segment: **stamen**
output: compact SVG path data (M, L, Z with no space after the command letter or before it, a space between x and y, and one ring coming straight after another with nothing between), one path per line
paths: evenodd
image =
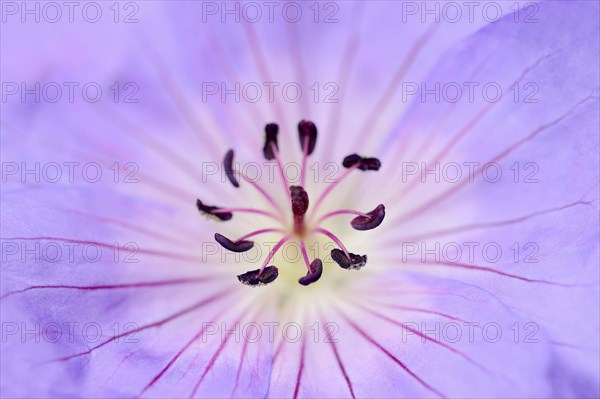
M325 235L334 241L342 250L348 259L349 257L350 259L350 255L346 248L339 238L337 238L334 234L327 230L322 228L318 228L313 231Z
M253 270L237 276L239 281L243 284L251 286L260 286L268 284L274 281L278 276L278 271L277 267L273 266L269 266L263 270L261 269Z
M288 181L283 168L283 164L279 156L278 150L276 145L275 143L271 143L272 152L276 160L281 178L284 188L284 192L285 192L287 196L289 201L291 201L291 197L288 189L289 185Z
M278 251L281 247L283 245L284 245L290 238L289 234L288 236L284 236L276 245L269 254L265 260L260 270L261 274L265 269L266 265L268 264Z
M240 186L235 176L233 165L234 156L234 152L231 148L226 154L223 163L226 174L227 177L234 187L239 188Z
M278 151L278 147L277 138L279 129L278 125L274 123L270 123L265 126L265 134L266 132L265 145L263 151L264 157L268 160L272 160L276 157L273 149L273 147Z
M272 232L276 232L283 233L284 231L285 230L274 228L267 228L269 229L264 229L255 231L247 234L241 237L237 240L238 242L254 236L266 233Z
M351 222L352 227L357 230L362 231L370 230L378 227L383 221L385 217L385 207L382 203L373 210L366 215L355 217Z
M317 221L317 225L326 220L335 216L345 214L351 214L366 217L369 215L358 211L346 209L342 209L344 210L341 210L330 212L324 215Z
M233 213L248 213L257 214L269 217L274 219L278 221L283 224L283 220L275 214L271 212L252 208L222 208L214 206L209 206L205 205L197 198L197 207L201 213L207 216L215 218L222 221L228 221L233 217Z
M233 216L231 211L221 208L214 206L210 206L204 205L198 198L196 204L199 211L205 215L210 216L217 219L221 221L226 221L231 220Z
M232 241L226 237L216 232L214 236L217 242L226 249L238 253L245 252L253 248L254 242L251 241L239 240L235 242Z
M357 154L353 154L344 158L342 165L346 168L350 168L356 166L362 171L366 171L370 170L377 171L381 168L381 164L380 160L376 158L372 158L362 157Z
M317 210L326 198L333 190L336 187L349 176L352 171L358 168L358 164L349 168L345 171L342 174L336 181L328 186L320 196L317 200L315 204L311 215L315 215Z
M308 157L313 153L316 145L317 135L317 130L316 126L313 122L302 120L298 125L298 130L301 147L303 151L303 158L301 172L300 183L303 187L305 185L307 162Z
M331 252L331 256L334 261L341 267L345 269L352 270L358 270L367 264L367 255L363 255L363 256L352 253L347 254L339 249L333 249Z
M319 280L322 274L323 268L322 261L317 258L309 265L309 270L306 275L298 280L300 284L306 286L311 284Z
M251 179L243 172L238 172L244 181L250 184L272 205L277 209L283 219L284 213L281 207L274 199L270 194L266 192L264 188L259 184Z
M301 285L308 285L315 282L319 280L322 274L323 266L321 260L317 258L311 263L309 263L308 255L307 253L305 244L303 240L301 240L300 245L302 254L306 264L308 270L306 275L298 280Z
M299 236L303 236L305 231L304 228L304 216L308 210L309 204L309 198L307 192L300 186L291 186L290 190L292 202L292 209L294 216L294 230Z
M251 286L259 286L273 282L278 276L278 267L269 264L282 246L294 236L299 240L302 254L307 268L307 274L297 281L302 285L309 285L321 279L324 264L317 258L310 262L305 243L306 226L305 217L310 204L309 195L303 187L306 179L307 159L316 149L317 127L312 121L303 120L298 123L298 133L303 155L300 183L298 186L290 186L285 173L278 146L278 124L270 123L265 126L265 144L263 148L263 154L267 160L276 159L284 190L292 206L294 225L292 234L282 229L287 227L285 211L262 186L248 177L243 171L236 170L234 163L235 152L232 148L225 154L223 165L228 179L234 187L240 188L240 178L254 187L278 211L279 215L270 211L252 208L224 208L206 205L198 199L196 203L198 210L203 214L221 221L231 220L234 213L251 213L265 216L275 219L281 224L282 228L269 228L253 231L234 241L219 233L215 233L214 237L217 242L226 249L237 253L248 251L254 247L254 242L247 239L265 233L276 232L284 235L267 256L260 269L249 271L236 277L241 283ZM351 222L353 228L360 231L373 229L379 226L385 218L385 207L381 203L372 211L365 213L349 209L343 209L327 213L318 220L311 232L325 235L335 242L338 247L331 251L332 259L344 269L361 269L367 262L367 256L350 253L339 238L329 231L318 227L322 222L334 216L345 214L355 215ZM316 216L316 211L330 193L356 169L364 171L379 170L382 163L376 158L369 158L353 154L344 158L343 165L346 169L337 180L323 191L313 206L311 217Z
M302 120L298 125L298 130L301 147L308 157L313 153L316 145L317 135L317 128L315 124L310 121Z

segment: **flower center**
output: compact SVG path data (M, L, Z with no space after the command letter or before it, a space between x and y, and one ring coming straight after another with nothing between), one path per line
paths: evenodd
M256 189L272 206L271 210L251 208L224 208L206 205L198 199L196 205L201 213L221 222L230 221L235 213L249 213L267 217L278 222L279 226L254 231L232 240L216 232L215 239L224 249L235 252L246 252L253 248L255 243L248 238L267 233L280 233L280 239L267 256L261 268L238 275L238 280L245 285L258 286L273 282L279 276L279 268L269 264L283 245L292 240L297 241L307 269L306 275L297 281L302 285L309 285L320 279L323 272L323 262L318 257L310 261L305 242L311 235L322 235L333 241L337 247L331 250L331 258L342 268L348 270L358 270L367 264L367 255L359 255L349 252L340 239L330 231L322 227L322 223L326 220L339 215L354 215L351 224L352 228L361 231L372 230L381 224L385 216L385 207L381 203L373 210L366 213L348 209L341 209L320 215L316 222L307 223L306 216L310 206L309 195L305 188L307 158L315 151L317 137L317 126L312 122L303 120L298 125L298 134L303 156L299 185L290 186L285 175L279 152L278 139L279 126L273 123L267 124L265 128L265 144L263 148L263 156L268 160L276 160L283 186L292 210L293 226L290 230L285 229L286 213L275 200L261 185L247 177L244 173L234 168L234 151L230 150L226 153L223 164L227 178L235 188L240 188L240 180L245 181ZM353 154L344 158L342 165L346 169L338 179L323 191L312 206L309 222L319 215L318 211L323 202L346 177L356 170L365 171L378 171L382 163L376 158L370 158Z

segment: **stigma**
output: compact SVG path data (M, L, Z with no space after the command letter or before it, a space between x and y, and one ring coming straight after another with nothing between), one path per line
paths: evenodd
M312 121L301 120L297 126L302 158L302 165L299 185L290 185L285 175L280 155L278 142L279 126L273 122L265 125L265 137L263 151L264 158L270 161L276 160L283 188L290 205L287 209L280 206L273 196L260 185L235 168L234 161L235 154L233 149L228 150L223 159L223 166L227 179L235 189L241 188L246 183L258 191L271 205L273 209L239 208L230 208L213 205L207 205L198 199L195 205L200 213L218 222L227 222L232 220L237 213L249 213L259 217L267 217L277 222L279 226L254 231L233 239L218 233L214 235L215 241L228 251L239 253L248 251L254 247L255 242L248 239L267 233L280 233L280 239L266 257L260 268L237 275L238 279L242 284L255 287L269 284L276 280L279 275L279 269L270 263L284 244L290 241L296 241L299 245L306 268L306 274L297 281L304 286L317 282L323 275L324 269L322 260L318 258L310 260L307 251L305 242L313 236L320 235L328 237L336 246L331 252L331 258L341 268L347 270L359 270L367 264L367 255L359 255L349 252L339 237L321 226L324 221L337 216L346 215L354 216L349 225L357 231L367 231L380 227L385 217L385 205L379 204L372 211L364 212L348 209L340 209L319 215L318 210L324 201L346 177L356 170L364 172L378 171L382 166L378 158L362 156L354 153L345 157L341 163L346 170L335 182L330 184L317 198L312 205L305 183L307 159L314 153L317 141L317 127ZM292 227L286 230L287 218L291 219ZM315 223L307 223L307 213L309 220L318 219Z

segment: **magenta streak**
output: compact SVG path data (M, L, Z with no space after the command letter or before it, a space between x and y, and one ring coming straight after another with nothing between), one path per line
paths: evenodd
M301 240L300 242L300 246L303 257L305 261L305 263L310 274L311 270L310 267L310 263L306 249L305 243L304 240Z
M329 185L320 196L316 202L314 206L311 214L311 218L314 216L317 210L320 206L326 197L331 193L333 189L337 186L353 171L358 168L359 165L357 164L345 170L343 174L337 179L337 181Z
M187 278L159 281L108 285L79 286L71 285L35 285L23 289L10 292L0 297L1 300L13 295L33 290L44 289L68 289L88 291L117 289L140 288L158 287L175 285L179 285L199 283L209 281L213 281L217 278L213 276L205 276L207 277L191 278Z
M291 203L291 194L289 188L290 184L286 176L283 168L283 164L280 157L277 147L274 143L271 143L272 150L277 162L278 168L285 193L288 199L288 202Z
M485 163L475 171L474 176L480 176L482 171L487 164L498 161L504 158L513 151L532 139L545 130L557 124L567 117L579 106L591 98L593 96L589 96L578 102L565 113L558 118L548 123L541 125L523 138L513 143L489 161ZM413 210L395 219L396 223L405 221L411 219L448 198L460 189L464 188L469 181L468 179L463 179L458 184L454 185L449 189Z
M152 328L161 326L169 322L203 307L232 293L232 291L228 289L213 295L195 304L158 321L133 329L133 330L124 332L114 336L96 345L85 351L64 357L55 359L52 361L65 361L92 353L93 351L106 345L111 342L126 336Z
M275 352L272 359L272 366L274 365L283 348L284 341L282 338L279 342Z
M246 33L252 51L251 52L253 59L256 64L262 79L266 82L272 82L271 76L266 63L264 55L260 46L260 43L258 39L254 28L254 24L250 23L243 23L242 25ZM281 108L279 102L275 101L274 103L275 111L283 126L287 125L286 115Z
M358 130L359 134L351 148L363 148L365 139L369 136L368 132L375 128L384 111L389 105L394 95L397 91L399 86L403 81L406 73L417 58L422 49L427 43L441 24L433 24L423 35L416 40L401 64L395 72L391 82L386 85L386 89L379 98L362 127Z
M402 290L398 291L396 287L379 287L376 289L359 289L356 291L371 295L387 296L390 295L394 296L401 295L405 295L409 296L414 295L451 296L463 299L470 302L471 299L463 295L450 292L438 291L410 291ZM387 290L384 288L392 288Z
M267 228L269 229L264 229L255 231L247 234L239 238L236 242L239 242L251 237L262 234L272 232L276 232L283 233L284 231L285 230L274 228Z
M332 348L338 365L341 371L349 389L352 397L354 399L356 398L353 388L352 383L349 377L342 361L338 352L337 347L333 340L329 339L328 341L330 344Z
M319 224L325 220L338 215L346 214L350 214L364 217L368 217L368 215L364 213L358 211L345 209L344 210L340 210L331 212L326 214L319 219L316 224L318 225Z
M286 24L288 36L289 48L296 50L291 52L294 60L292 64L295 70L295 76L297 76L300 87L307 87L306 81L306 76L300 44L298 37L296 24ZM301 114L307 117L310 113L309 109L310 101L307 100L307 97L303 96L299 104Z
M342 250L345 254L348 259L352 259L351 258L348 251L339 238L338 238L332 233L322 228L318 228L314 230L314 231L322 234L327 236L335 242Z
M588 347L588 348L581 346L575 345L568 343L550 340L549 342L553 345L561 346L563 347L567 347L571 349L579 350L588 352L593 350L592 348Z
M165 240L170 242L174 244L178 244L189 245L189 242L185 241L181 241L174 237L166 235L160 232L145 228L132 223L130 223L120 220L108 217L103 217L92 214L90 214L74 209L65 209L65 211L83 216L91 219L97 221L115 225L134 231L139 232L148 236L156 238L161 240Z
M305 353L306 339L306 335L304 335L302 340L301 349L301 354L299 366L297 375L296 379L296 383L293 398L295 399L299 396L298 395L300 389L302 377L304 369L305 361Z
M40 236L38 237L12 237L8 238L4 237L0 237L0 240L22 240L31 241L42 240L61 241L85 245L94 245L100 247L111 249L115 249L127 251L131 251L131 249L126 247L95 241L80 240L61 237ZM197 263L201 259L197 257L181 254L161 251L138 249L137 253L170 258Z
M189 100L181 90L173 78L169 68L165 64L161 56L149 42L143 42L146 52L158 71L160 78L168 93L178 106L178 108L195 134L194 135L203 146L208 146L210 150L214 155L222 152L220 147L210 136L202 135L202 132L209 131L203 121L197 115Z
M400 305L392 304L387 303L375 302L376 305L385 307L409 311L420 313L436 315L450 320L463 322L467 323L469 322L461 318L444 313L427 309L420 308Z
M269 217L281 222L282 222L282 219L278 216L273 213L267 211L251 208L222 208L224 209L219 209L212 212L217 213L248 213L257 214Z
M302 162L301 175L301 186L303 187L305 186L306 170L307 165L308 153L309 135L307 135L304 139L304 146Z
M338 312L355 331L359 333L363 338L376 347L386 355L392 360L413 378L429 391L443 398L446 398L446 396L431 386L423 380L394 355L386 349L356 324L351 320L349 319L345 313L338 309Z
M350 300L354 306L358 307L364 311L390 323L400 327L420 337L421 338L434 343L458 355L490 376L491 374L490 370L481 364L477 362L460 350L456 349L449 345L429 336L402 323L392 319L375 311L355 302L355 301Z
M278 210L283 220L285 214L284 213L281 207L274 199L269 193L267 193L265 189L259 184L251 179L243 173L239 171L238 170L238 174L243 178L243 180L252 185L255 189L261 193L266 200Z
M429 163L434 164L442 160L454 146L474 128L483 118L486 115L493 109L496 104L500 103L500 101L495 101L497 102L490 103L475 115L476 116L472 119L455 134L451 139ZM419 181L418 179L412 179L412 181L403 187L403 190L398 192L389 202L394 202L410 193ZM539 65L544 60L545 60L555 53L551 53L540 58L532 65L526 68L515 81L517 83L521 81L526 75L530 71Z
M419 264L433 266L441 266L461 268L469 270L475 270L489 272L511 278L531 283L539 283L556 286L570 288L577 287L579 288L584 287L587 285L579 284L566 284L545 280L533 279L505 272L488 267L455 262L423 262L417 261Z
M465 231L474 230L491 227L497 227L519 223L543 215L567 209L579 205L591 205L591 202L585 201L578 201L567 205L535 212L522 216L516 218L499 221L466 225L424 233L420 235L398 240L392 240L388 241L390 244L427 239Z
M290 239L290 235L286 236L285 236L280 240L269 254L263 264L260 270L259 275L262 274L262 273L268 264L275 255L281 246Z
M221 343L217 350L211 358L205 368L200 378L195 385L192 392L189 397L191 399L196 395L197 391L204 380L204 379L208 373L212 368L216 362L222 351L225 347L229 339L232 334L227 334L225 338ZM235 325L240 322L244 316L251 307L247 307L235 320L232 324Z
M239 82L243 80L238 76L228 60L220 44L220 42L216 36L212 28L209 23L206 27L208 39L207 41L211 50L215 55L214 59L219 63L219 67L225 74L228 82ZM244 108L253 120L254 126L260 126L267 119L261 115L260 108L245 107ZM247 136L246 134L241 136Z
M353 6L352 18L352 22L347 36L348 38L338 69L336 76L338 76L339 87L345 88L349 87L348 80L354 65L360 42L360 29L361 23L364 18L364 3L360 2L356 2ZM339 104L332 109L331 116L328 122L327 134L324 138L326 141L323 147L325 150L324 159L330 159L331 148L335 148L338 134L341 130L338 123L343 114L343 107L346 102L342 99Z
M137 176L139 176L141 181L156 189L161 193L169 195L183 204L189 205L189 202L184 198L194 198L194 196L191 192L187 192L178 187L159 180L149 175L139 172ZM95 161L99 161L97 155L91 156L82 151L69 148L64 145L55 147L66 150L67 152L84 158L85 159L92 159ZM107 160L101 160L101 164L107 167L111 165ZM196 176L193 180L199 180Z
M334 339L330 339L330 337L327 337L326 340L331 346L339 368L346 382L352 397L354 399L356 398L353 388L351 380L348 375L346 369L340 356ZM321 321L324 326L326 325L325 319L321 315Z
M101 114L108 120L121 127L126 134L144 144L147 148L151 149L158 155L163 157L190 177L194 181L201 181L201 175L196 172L198 170L197 166L170 148L164 143L157 140L149 133L135 124L126 119L121 115L105 105L99 104L91 109Z
M152 379L142 390L137 397L140 397L158 381L172 366L189 347L198 339L203 335L205 330L206 325L204 322L202 328L174 355L163 369L159 373L155 375ZM222 311L214 315L210 320L215 320L227 309L223 309Z
M234 387L231 394L231 397L233 397L239 386L239 382L241 374L241 372L245 359L247 351L249 340L245 339L240 357L238 368L236 374L236 379Z

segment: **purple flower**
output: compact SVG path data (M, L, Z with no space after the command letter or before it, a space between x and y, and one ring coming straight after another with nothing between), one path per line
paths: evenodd
M598 54L598 3L583 1L528 3L370 2L142 2L78 4L2 2L2 156L1 395L10 397L599 397L599 387Z

